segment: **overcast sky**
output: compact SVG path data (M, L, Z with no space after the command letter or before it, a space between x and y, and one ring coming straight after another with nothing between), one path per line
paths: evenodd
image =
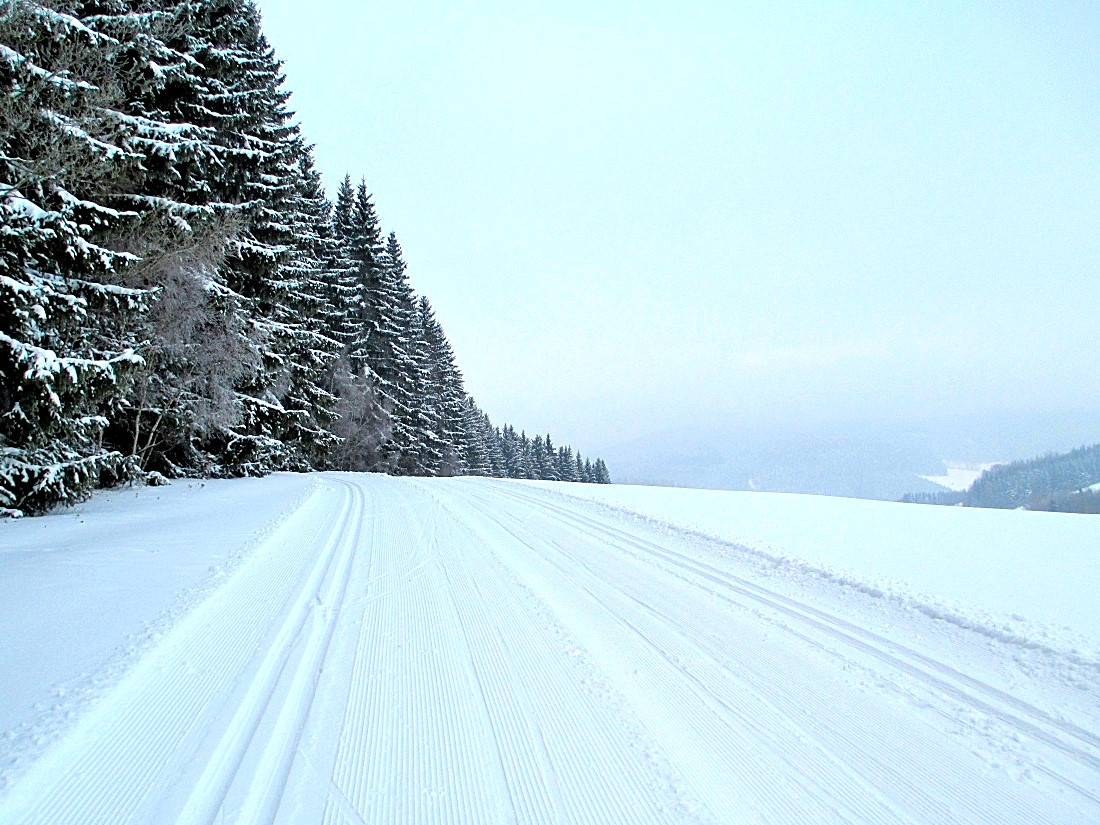
M293 103L331 190L345 171L366 176L387 229L396 230L406 249L415 286L431 297L459 356L469 389L494 419L559 434L589 449L683 421L818 422L1100 407L1100 3L804 3L481 2L476 4L397 2L259 0L269 38L284 61Z

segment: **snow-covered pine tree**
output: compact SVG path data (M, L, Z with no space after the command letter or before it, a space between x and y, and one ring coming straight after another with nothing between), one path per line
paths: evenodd
M558 449L558 471L560 480L569 482L573 482L577 480L576 473L576 467L573 459L572 448L567 445Z
M112 55L111 86L122 102L110 115L127 135L126 146L141 160L104 195L116 209L133 213L139 218L111 234L110 245L133 255L132 263L120 273L123 285L147 291L153 299L135 334L143 361L134 371L129 390L104 435L104 443L128 455L131 466L171 472L207 473L210 461L192 443L207 429L228 426L240 415L233 386L251 364L247 319L217 274L238 209L215 199L213 181L224 169L214 126L195 118L208 110L202 101L210 94L203 67L190 52L201 40L201 16L190 14L196 5L100 0L80 4L87 25L120 45Z
M504 478L519 478L520 453L518 440L514 428L506 423L501 430L501 448L504 460Z
M432 476L438 473L442 458L440 438L434 429L435 398L432 394L431 349L425 328L425 318L419 300L414 307L409 336L409 351L413 361L412 414L410 420L412 451L407 457L413 464L407 470L410 474Z
M416 311L414 294L408 279L404 254L395 234L391 232L388 236L383 252L381 281L376 299L378 307L380 334L380 359L375 368L392 401L393 435L387 465L394 471L407 473L415 470L419 449L417 401L415 391L418 369L415 353L417 345L412 336L417 324L413 321Z
M534 455L533 445L531 440L527 437L525 431L521 431L518 443L519 457L519 466L518 477L526 479L538 479L538 470Z
M351 241L354 234L353 213L355 202L355 192L350 175L345 175L338 188L335 202L332 209L332 234L335 242L331 261L328 266L330 289L329 301L331 314L326 334L340 342L345 355L350 352L352 346L363 334L363 326L358 277L358 266L351 253Z
M123 455L102 445L103 430L121 401L123 373L140 362L132 348L132 327L147 293L119 286L119 274L134 258L110 244L110 236L136 217L103 203L122 177L135 169L141 157L126 144L131 134L121 120L122 99L112 79L120 41L94 30L68 11L21 0L8 4L0 20L0 204L0 422L0 509L11 514L41 512L56 504L75 501L87 494L105 472L115 477L126 471Z
M577 451L575 461L575 481L582 483L589 481L585 474L585 463L579 451Z
M435 316L429 300L423 295L419 302L420 321L426 346L427 368L424 398L425 413L430 424L431 446L440 454L439 475L454 475L463 473L466 448L465 437L465 394L462 375L457 366L452 348Z
M531 444L532 463L534 468L535 478L545 480L547 477L549 465L545 444L541 435L536 435Z
M130 120L146 143L142 177L128 198L157 228L137 245L142 264L133 274L157 291L159 309L149 315L147 371L129 400L132 412L117 423L144 463L157 463L174 473L232 475L261 473L285 460L287 451L280 437L295 417L279 403L280 378L287 379L274 308L284 301L280 268L291 252L278 201L291 195L300 141L286 109L278 63L259 30L258 12L248 0L149 0L140 4L106 0L97 6L129 8L132 12L111 18L111 25L133 26L130 71L119 73L124 84L139 76L149 81L127 95Z
M593 482L601 484L610 484L611 480L609 471L605 463L602 459L597 459L594 465L594 475Z
M413 351L417 361L418 392L416 439L419 446L418 463L421 472L430 475L438 475L443 472L444 458L450 454L444 430L445 424L443 416L443 382L438 365L439 327L429 300L422 295L418 301L414 332L415 344Z
M505 477L507 473L505 456L502 447L502 435L500 430L492 425L488 415L482 413L482 426L485 442L487 446L487 455L492 476L498 478Z
M552 442L550 434L547 433L544 440L545 458L545 465L542 471L542 478L546 480L559 480L560 476L557 463L557 449Z
M357 335L349 344L348 357L356 374L370 375L382 385L374 369L382 357L381 324L378 308L378 298L383 272L383 249L380 225L373 201L364 181L360 180L350 205L349 228L344 240L355 268Z
M464 473L468 475L485 476L492 475L492 468L489 460L488 449L485 439L484 418L472 397L467 396L465 403L464 420L464 433L466 444Z
M364 181L354 190L346 177L338 192L334 213L334 230L343 253L336 265L337 278L354 289L342 334L345 366L337 387L343 420L336 430L341 436L352 439L347 450L342 450L338 463L343 469L376 471L394 469L389 465L394 424L392 397L386 384L374 370L379 360L381 330L376 298L383 275L383 250L380 227L373 202ZM370 433L358 432L364 427L370 428Z
M202 101L216 125L216 142L226 169L214 179L219 200L243 206L244 226L229 243L222 271L226 286L239 299L251 325L257 364L237 386L242 420L234 427L225 429L214 442L224 474L255 475L294 463L284 436L298 417L283 406L280 399L289 381L288 354L296 331L280 321L280 305L289 301L291 285L281 271L292 255L291 233L283 211L294 195L301 141L286 104L289 93L284 91L280 65L261 31L258 9L249 0L207 0L202 6L205 40L195 55L203 67L208 90Z
M338 324L342 313L339 304L332 302L334 291L329 267L334 257L330 220L330 206L325 196L308 147L302 147L296 167L295 188L290 197L281 205L294 253L281 270L287 286L285 300L277 305L274 318L285 355L286 390L279 400L291 415L281 437L292 449L289 455L289 468L300 470L324 467L330 463L337 440L332 428L336 415L336 397L332 390L332 376L341 353L340 342L325 334L325 330Z

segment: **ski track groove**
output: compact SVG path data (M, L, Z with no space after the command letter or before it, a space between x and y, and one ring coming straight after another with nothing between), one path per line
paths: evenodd
M109 713L91 714L84 722L89 727L97 721L104 726L70 746L65 741L37 767L44 768L60 761L56 775L38 778L46 790L37 798L29 801L15 794L9 820L5 803L0 806L0 820L28 825L72 823L117 825L131 820L142 806L153 779L181 758L180 750L188 748L187 741L217 702L219 689L237 683L273 621L303 599L302 591L291 597L300 560L289 554L274 558L272 568L259 568L266 558L253 558L245 566L250 576L273 586L262 591L268 599L249 602L220 600L203 604L179 628L185 635L169 634L164 646L175 655L149 658L136 666L148 680L124 679L114 693L121 696ZM233 644L210 645L205 632L211 627L232 628ZM335 517L343 529L351 516L351 487ZM64 762L58 754L70 756Z
M355 551L359 548L365 514L364 491L357 485L353 485L358 507L358 518L351 516L355 524L354 532L335 562L336 568L325 593L325 598L319 600L320 611L311 611L310 618L314 619L311 638L307 645L307 654L297 666L289 693L292 699L281 706L275 730L264 746L263 756L255 771L239 822L260 824L273 821L277 814L310 712L348 589Z
M491 637L479 632L494 626L498 628L506 625L500 618L488 616L489 606L501 604L498 593L488 600L481 594L475 580L467 571L459 570L451 578L452 584L456 582L455 605L462 603L470 614L467 618L458 613L475 659L482 663L474 666L488 674L484 682L490 686L492 701L486 701L494 726L498 729L497 740L508 755L506 760L517 767L509 773L513 794L527 800L523 806L526 811L534 811L539 795L546 799L546 786L559 783L549 778L553 766L543 764L531 747L529 736L518 718L523 714L508 688L518 677L507 678L511 659L499 656L500 649ZM610 808L602 794L592 794L578 806L572 821L601 822L629 816L645 816L627 810ZM575 784L583 769L585 756L574 751L564 754L568 770ZM542 672L534 679L528 677L523 683L537 691L541 683L544 692L548 674ZM605 765L623 757L605 753L593 760L590 753L587 761ZM532 662L524 648L515 653L530 673ZM610 730L603 728L599 741L614 741ZM522 620L513 612L508 617L509 623ZM559 702L559 707L576 707L580 704ZM580 729L583 720L574 719L573 723ZM592 787L592 783L584 783L576 787ZM540 820L525 817L524 822ZM533 634L524 634L529 638L538 638ZM505 649L512 651L504 641ZM526 770L518 769L522 763ZM464 598L457 598L460 591Z
M961 794L947 805L922 793L904 792L910 785L912 777L899 775L897 770L881 761L872 760L870 765L879 771L879 779L888 779L890 788L897 794L900 789L906 808L924 821L946 822L959 821L954 812L961 811L962 821L972 821L987 813L981 805L972 800L988 800L995 790L992 785L987 785L985 776L976 775L972 778L980 785L984 785L990 790L976 794L972 792ZM594 532L608 537L611 541L610 545L621 552L624 552L622 531L572 511L557 506L545 500L546 497L529 495L524 492L516 492L510 489L503 489L507 484L493 483L494 492L502 492L507 496L524 503L533 508L551 512L554 519L574 522L583 527L590 534ZM660 598L653 598L653 593L648 600L643 601L629 594L625 594L634 603L634 607L649 613L663 621L666 625L700 651L706 653L706 647L699 644L699 636L705 638L705 631L689 638L684 632L682 619L671 620L653 607L654 604L660 604ZM536 536L536 541L548 546L557 546L557 551L568 557L571 564L588 570L598 582L606 586L612 576L595 573L576 552L571 552L552 539ZM479 508L486 517L497 522L502 528L507 530L530 548L538 552L529 540L525 540L513 530L509 528L497 517L493 515L493 508L491 500L487 504L483 497ZM643 540L632 534L626 534L625 540L630 544L636 545L641 541L643 549L651 555L661 555L664 548L651 542ZM534 531L536 529L529 519L521 519L516 513L505 513L506 517L514 520L520 530ZM898 663L889 657L886 661L893 666L899 666L906 674L920 678L924 676L922 672L913 670L904 663ZM1051 820L1043 811L1032 809L1030 821L1039 822ZM602 599L589 591L592 598L599 602L608 613L621 620L619 612L607 606ZM1065 785L1078 791L1083 791L1086 797L1095 801L1095 797L1090 792L1067 780ZM969 698L968 694L961 694L950 686L946 686L949 688L946 692L953 697L961 701ZM471 497L477 497L479 493L466 490L462 495L469 504ZM820 646L819 642L802 634L798 634L809 643ZM906 765L906 771L915 770L918 776L920 775L919 766ZM811 618L810 622L820 630L820 620ZM686 583L698 586L696 581L680 576ZM986 709L987 703L978 701L977 709ZM685 569L699 576L699 572L688 565ZM728 601L731 601L722 594L707 590L715 595ZM751 716L741 720L745 724L752 724ZM1033 730L1026 721L1023 727L1024 731ZM680 558L676 560L683 567L681 554L673 554ZM863 642L854 646L864 651ZM767 741L765 734L756 742ZM750 592L745 594L752 598L757 595ZM785 713L788 719L793 719L793 714ZM1042 771L1053 773L1048 769L1039 766ZM928 776L928 781L935 781L935 777ZM867 756L865 752L863 756L865 765ZM990 711L996 713L996 708L990 708ZM1091 767L1092 763L1086 760L1086 764ZM1038 737L1043 741L1047 741L1045 737ZM724 573L724 571L713 570L717 573ZM804 764L800 769L805 772ZM938 680L932 684L938 686ZM775 607L769 602L768 607ZM685 676L691 675L684 671ZM1041 715L1042 711L1035 709ZM766 782L762 787L768 787ZM711 657L717 662L718 658ZM709 569L710 565L703 565ZM770 733L763 730L763 734ZM821 611L815 611L820 615Z
M223 818L223 807L245 759L255 747L259 747L262 761L272 740L254 743L261 724L273 714L281 718L283 711L292 712L294 706L285 699L277 706L273 706L292 657L296 653L311 618L316 618L324 603L320 598L321 592L342 579L339 572L331 579L330 572L339 569L354 549L355 541L347 542L349 527L354 521L356 534L362 521L363 491L349 484L350 502L342 513L339 526L333 533L325 552L321 553L307 582L252 683L249 694L259 694L254 698L247 698L239 705L237 713L217 747L200 782L195 786L177 825L209 825ZM303 659L288 672L292 682L309 667L308 659ZM255 821L255 815L246 811L237 811L236 821ZM266 784L258 779L263 775L256 768L250 790ZM269 766L276 776L281 775L281 768Z
M924 681L974 708L997 716L1007 723L1078 760L1090 769L1100 769L1100 757L1080 747L1060 741L1041 728L1048 726L1086 747L1100 749L1100 736L1050 714L1022 700L912 649L808 605L801 603L723 570L578 513L557 506L552 503L507 491L507 495L552 511L559 517L598 531L620 545L624 543L676 566L806 623L903 671ZM985 694L987 699L979 699L966 693L966 688ZM1011 711L995 708L995 701L1008 705ZM936 671L938 675L922 671L921 666ZM1013 711L1031 718L1023 719L1013 715ZM955 680L965 686L953 685L947 680Z
M758 725L747 712L737 711L670 658L647 636L613 610L606 601L584 585L578 585L616 621L624 625L641 638L668 664L689 678L689 685L670 682L668 697L674 700L684 700L686 691L692 693L711 709L713 716L704 722L697 721L696 729L705 739L708 727L716 724L723 728L724 735L730 737L743 737L746 730L752 730L757 736L745 744L735 758L727 758L720 748L715 750L715 756L725 762L728 772L748 774L758 793L768 801L770 810L781 818L775 821L806 821L809 815L821 820L828 815L832 820L841 815L842 821L850 821L833 804L826 794L822 794L820 784L799 784L794 794L782 778L757 765L753 750L763 744L770 744L771 733ZM483 513L529 549L538 553L536 545L502 522L487 509ZM876 821L900 821L889 812L878 811ZM815 811L808 813L804 807L810 798L816 803ZM781 751L773 746L769 749L786 763ZM799 808L791 807L787 801L799 799ZM566 575L567 571L551 560L547 559ZM737 717L735 726L728 718L732 715ZM799 765L800 770L804 773L806 765Z

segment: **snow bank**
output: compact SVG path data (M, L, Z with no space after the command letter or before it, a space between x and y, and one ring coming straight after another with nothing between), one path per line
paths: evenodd
M762 552L785 563L821 573L871 592L900 598L930 614L997 637L1046 646L1096 659L1100 652L1100 516L921 505L807 495L687 489L622 485L587 485L556 482L526 481L517 483L542 487L629 511L666 524Z

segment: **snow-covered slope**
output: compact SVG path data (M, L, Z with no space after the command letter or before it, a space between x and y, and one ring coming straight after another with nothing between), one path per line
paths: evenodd
M899 600L911 606L997 636L1055 648L1063 652L1086 652L1092 658L1100 659L1100 583L1100 520L1082 515L919 505L809 495L702 490L622 485L578 485L553 482L518 482L598 502L655 520L660 526L700 533L734 545L729 552L751 549L786 567L811 572Z
M0 742L0 761L16 761L0 794L0 823L508 823L1081 823L1100 820L1100 665L1088 655L947 621L908 603L789 562L532 485L474 479L413 479L328 474L223 484L194 490L144 491L133 501L133 528L120 498L97 502L114 526L63 546L64 518L0 526L2 576L11 592L28 591L16 609L0 602L0 635L29 637L0 662L0 683L23 682L19 694L47 706L54 701L51 668L68 677L59 657L38 647L78 648L86 637L97 650L160 615L159 636L142 645L97 695L56 721L56 740L35 751L21 726ZM156 578L136 545L173 547L165 559L231 558L220 579L192 572L189 608L170 611L181 599L177 586L144 586ZM85 627L49 613L66 566L91 554L108 566L98 575L82 575ZM882 516L881 553L896 547L899 525ZM831 525L807 513L799 529L828 537ZM82 666L92 681L112 659L99 654ZM148 495L179 502L157 511Z

